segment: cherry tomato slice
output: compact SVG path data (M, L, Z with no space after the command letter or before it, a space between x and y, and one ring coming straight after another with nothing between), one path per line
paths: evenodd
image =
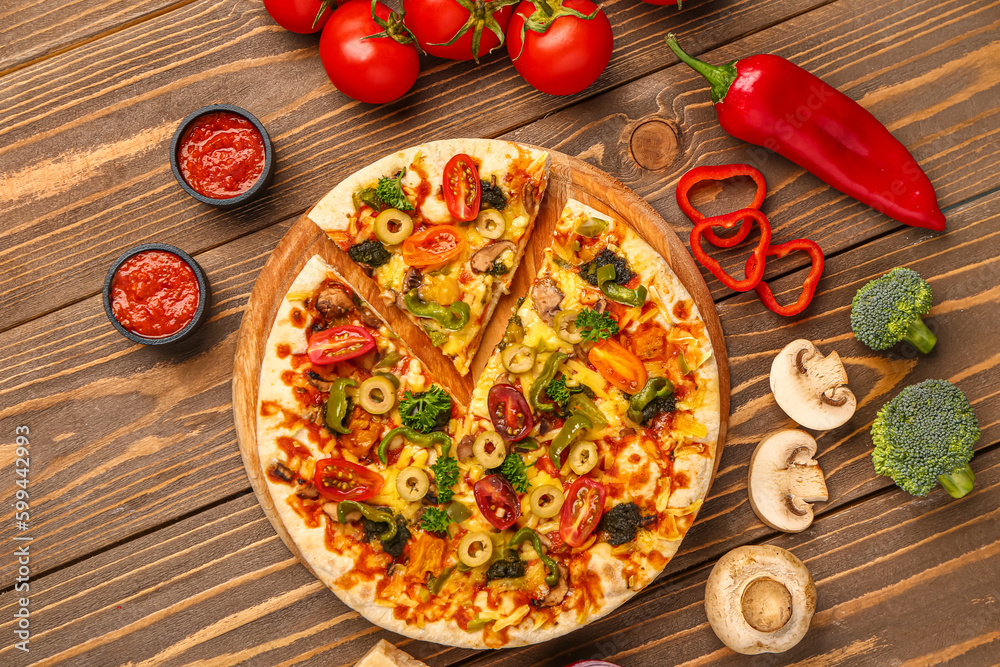
M641 360L633 353L618 343L610 339L599 341L588 354L588 360L603 377L620 390L626 393L633 394L639 391L645 384L647 380L647 372Z
M459 256L465 248L466 242L463 235L451 225L437 225L411 235L404 240L401 248L403 261L410 266L417 268L424 268L443 265Z
M353 325L342 325L319 332L311 336L308 343L308 355L313 364L326 365L348 360L362 355L374 349L376 342L371 333L361 327Z
M560 524L560 533L565 543L572 547L579 547L585 542L597 526L603 514L608 489L602 484L588 477L580 477L571 485L567 494L561 511Z
M533 426L533 420L529 406L526 400L517 388L509 384L499 384L492 387L488 395L488 409L491 420L497 432L506 440L510 442L519 441L526 437Z
M475 498L480 511L488 522L498 530L503 530L511 526L520 515L520 504L516 493L509 481L501 475L496 474L485 477L475 484L473 488Z
M384 478L378 473L356 464L341 459L327 458L317 462L315 467L314 484L319 493L330 500L339 501L361 501L377 496L384 483Z
M464 154L457 154L447 164L443 173L443 190L446 203L453 218L462 221L470 221L476 218L480 210L481 194L481 183L477 167L470 156Z

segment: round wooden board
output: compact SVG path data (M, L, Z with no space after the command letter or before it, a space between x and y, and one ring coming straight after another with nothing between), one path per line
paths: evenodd
M233 408L239 446L252 487L268 519L293 554L311 571L286 531L274 507L260 464L256 439L256 412L259 376L265 345L278 307L290 285L310 257L317 254L337 269L422 359L436 378L449 387L457 400L467 405L473 386L503 334L511 312L518 298L526 293L535 278L559 216L569 197L629 223L649 244L663 256L694 299L707 326L718 366L721 420L713 474L717 472L726 436L730 401L730 384L728 360L722 329L709 289L681 240L649 204L615 178L576 158L552 150L551 177L535 226L508 293L501 298L484 335L468 376L460 377L451 362L431 347L425 333L397 310L383 305L374 282L304 214L280 241L256 281L242 321L235 358L233 385Z

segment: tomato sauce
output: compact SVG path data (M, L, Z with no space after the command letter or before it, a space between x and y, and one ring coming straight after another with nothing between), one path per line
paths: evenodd
M181 257L166 251L152 250L138 253L124 262L116 271L111 286L112 309L116 320L132 333L148 338L162 338L178 332L190 323L196 314L201 298L198 282L193 270Z
M177 157L182 176L189 186L203 196L218 199L226 199L238 196L251 189L262 174L265 164L265 144L261 134L250 120L231 112L212 112L199 117L186 129L179 143Z

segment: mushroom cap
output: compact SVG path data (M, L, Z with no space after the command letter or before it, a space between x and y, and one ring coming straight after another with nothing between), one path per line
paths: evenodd
M709 622L716 635L731 649L741 654L780 653L793 647L806 635L816 606L816 587L806 566L790 552L772 545L741 546L725 554L714 567L706 583L705 606Z
M813 458L817 450L817 442L807 432L791 429L774 433L762 440L753 453L750 463L748 477L748 493L752 508L763 523L775 529L790 533L801 532L810 526L814 518L814 511L810 503L828 500L828 493L823 473L818 464Z
M800 339L791 342L782 349L773 361L770 374L770 386L776 402L788 416L803 427L815 430L827 430L841 426L853 416L857 406L856 399L852 391L847 387L848 377L839 355L836 351L825 357L809 340Z

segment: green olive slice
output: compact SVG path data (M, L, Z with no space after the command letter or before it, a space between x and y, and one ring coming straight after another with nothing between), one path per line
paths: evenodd
M362 408L374 415L381 415L387 413L394 407L396 400L395 388L391 380L385 375L380 374L365 380L360 386L358 392L358 399Z
M476 230L484 237L490 239L499 239L503 236L506 229L506 222L501 213L494 209L482 209L475 220Z
M374 222L375 234L380 241L388 245L395 245L401 243L413 232L413 220L407 213L394 209L386 209L377 216Z
M599 458L597 447L593 442L587 441L581 441L574 445L569 454L569 463L573 472L578 475L583 475L594 469L598 462Z
M535 351L531 348L522 344L513 344L508 346L502 351L501 360L504 367L509 373L520 374L528 372L534 367L536 355Z
M411 466L403 469L397 476L396 481L396 489L401 499L408 502L420 501L427 493L429 488L429 480L427 474L422 470L416 467Z
M504 461L506 457L506 444L502 437L495 431L486 431L479 435L476 439L473 445L473 453L476 459L483 467L488 469L500 466Z
M490 559L493 552L493 544L489 535L484 532L470 532L464 536L460 542L458 549L458 556L460 561L467 566L471 568L477 567L486 564Z
M577 330L576 321L579 311L575 310L563 310L556 315L554 321L554 326L559 337L563 340L572 344L576 344L582 342L582 334Z
M550 518L556 516L560 511L565 499L564 492L554 485L542 485L532 491L529 499L531 510L535 515L541 518Z

